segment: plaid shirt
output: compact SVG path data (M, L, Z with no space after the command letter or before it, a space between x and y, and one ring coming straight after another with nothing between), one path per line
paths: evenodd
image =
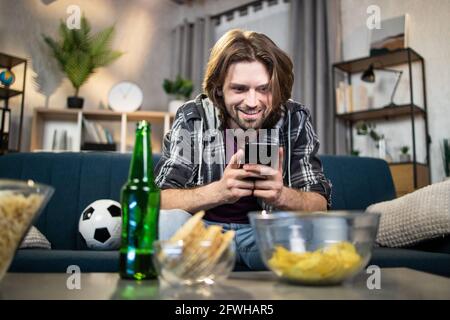
M196 99L185 103L177 112L172 128L164 137L162 157L156 168L156 184L162 189L176 189L191 188L207 184L221 179L226 165L225 152L225 147L223 142L223 132L219 130L220 124L216 109L204 94L200 94ZM284 148L286 154L283 165L283 180L285 185L298 190L316 192L326 197L329 209L331 205L331 182L324 176L321 162L317 156L319 145L318 138L312 127L310 112L306 107L289 99L283 107L284 111L282 116L274 128L279 130L279 142ZM273 209L262 201L259 202L264 209ZM183 154L187 150L191 151L190 154ZM217 139L222 140L217 144Z

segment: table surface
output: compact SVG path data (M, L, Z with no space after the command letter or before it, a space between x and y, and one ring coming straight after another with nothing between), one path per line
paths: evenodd
M381 270L381 289L368 289L367 283L372 274L362 273L350 282L337 286L316 287L295 285L279 281L272 272L234 272L223 282L208 286L184 287L171 287L167 283L156 280L150 280L138 282L120 279L117 273L82 273L80 280L80 289L68 289L67 283L73 283L71 275L63 273L7 273L0 284L0 299L151 299L187 299L192 300L203 299L231 300L254 299L270 300L275 299L290 300L321 299L450 299L450 278L443 277L404 268L386 268Z

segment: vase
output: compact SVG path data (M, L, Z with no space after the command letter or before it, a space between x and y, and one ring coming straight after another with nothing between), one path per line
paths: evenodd
M72 96L67 98L67 104L68 108L80 109L82 108L84 103L84 99L76 96Z
M410 154L400 154L400 162L409 162L411 161L411 157Z

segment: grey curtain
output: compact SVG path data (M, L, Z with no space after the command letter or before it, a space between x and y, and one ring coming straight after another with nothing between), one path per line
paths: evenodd
M173 79L178 75L192 80L194 84L194 89L192 97L202 92L201 86L207 61L208 61L210 50L213 44L213 29L212 22L209 16L202 18L197 18L193 23L186 20L180 25L175 28L172 33L172 60L174 62L171 68L171 78Z
M294 63L294 71L295 79L292 98L305 104L311 111L315 129L319 137L321 144L319 152L329 154L333 153L333 141L334 137L333 126L334 117L333 106L334 87L332 83L332 63L342 60L341 45L340 0L291 0L291 23L290 28L291 44L290 53ZM337 136L344 136L342 127L338 127ZM339 144L344 143L341 139L336 139Z

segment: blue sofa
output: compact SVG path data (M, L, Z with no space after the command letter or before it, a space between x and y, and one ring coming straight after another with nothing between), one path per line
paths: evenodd
M77 265L85 272L114 272L118 270L118 251L91 251L86 248L78 233L78 222L81 211L93 201L105 198L119 200L121 187L126 180L131 156L126 154L90 152L92 153L22 153L10 154L0 157L0 178L21 179L32 179L39 182L51 185L55 188L55 193L36 223L37 228L46 236L52 245L52 250L36 249L19 249L10 268L11 272L66 272L68 265ZM390 172L386 162L378 159L358 157L330 156L321 156L326 176L330 179L333 185L332 200L332 209L364 210L370 204L395 198L395 192ZM381 267L407 267L442 275L450 276L450 238L429 241L408 249L374 248L371 264L375 264ZM154 155L154 165L159 159L159 155Z

